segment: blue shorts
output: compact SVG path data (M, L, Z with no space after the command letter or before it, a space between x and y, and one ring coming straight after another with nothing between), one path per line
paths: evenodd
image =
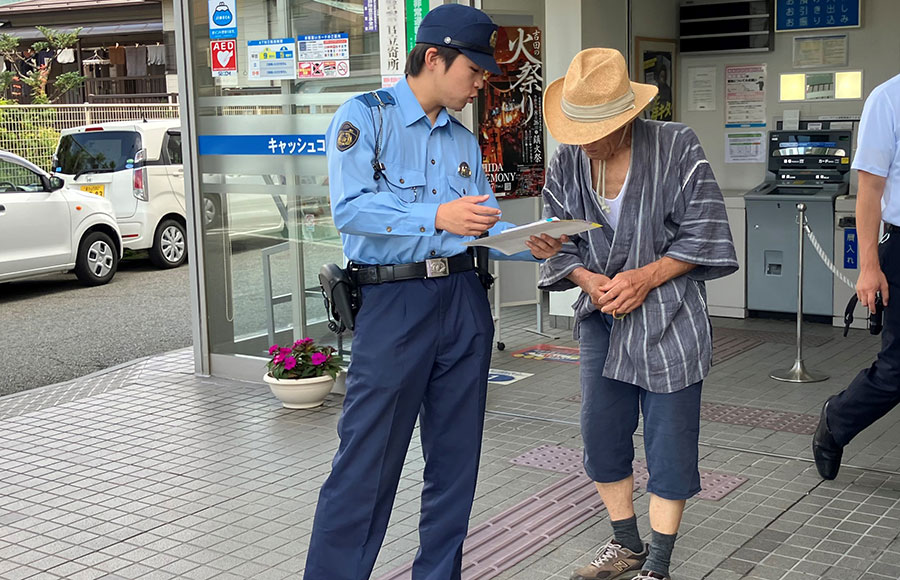
M636 431L641 411L644 418L644 443L649 473L648 491L664 499L675 500L689 499L701 490L698 466L698 448L702 381L673 393L652 393L638 386L604 377L602 373L606 361L610 332L614 321L610 315L595 312L581 322L580 359L582 393L581 426L584 448L584 469L594 482L611 483L623 480L631 475L634 456L633 435Z

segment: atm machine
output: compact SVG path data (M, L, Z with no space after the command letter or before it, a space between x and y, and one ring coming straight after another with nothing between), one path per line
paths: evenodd
M796 203L805 202L808 223L830 260L834 261L835 197L848 194L852 135L850 130L778 130L769 132L767 155L767 174L764 182L745 194L747 229L747 307L751 314L787 313L796 315L798 274L798 232ZM832 274L806 239L805 243L803 313L831 323L834 307Z

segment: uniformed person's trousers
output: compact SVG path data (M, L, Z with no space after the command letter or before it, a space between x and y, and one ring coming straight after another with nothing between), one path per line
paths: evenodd
M828 428L839 445L845 446L859 433L891 410L900 402L900 232L894 232L878 247L881 266L889 285L889 306L884 310L882 340L882 348L872 366L861 371L846 389L832 399L828 406L827 420Z
M369 577L385 535L406 453L418 416L425 464L419 523L420 549L413 564L412 577L416 580L447 580L460 578L463 540L466 536L478 470L493 331L493 323L486 294L474 271L434 279L412 280L362 287L362 306L356 321L343 412L338 425L340 443L330 474L320 492L304 575L306 580L361 580Z

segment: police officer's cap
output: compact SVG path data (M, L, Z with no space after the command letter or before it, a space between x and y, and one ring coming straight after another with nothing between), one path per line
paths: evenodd
M497 39L497 27L486 14L479 10L462 4L451 3L441 5L428 12L423 19L417 33L416 42L439 46L444 46L457 49L477 65L492 73L497 74L501 72L494 58L494 51Z

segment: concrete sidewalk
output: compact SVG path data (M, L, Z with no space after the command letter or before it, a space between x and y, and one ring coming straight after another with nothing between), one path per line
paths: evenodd
M283 410L264 385L194 377L191 351L185 350L143 360L74 381L0 398L0 578L280 579L301 577L318 490L338 443L335 431L342 398L334 395L317 411ZM705 386L700 467L716 481L745 481L719 499L689 501L674 559L673 580L797 579L900 579L900 412L893 412L848 447L840 477L834 482L821 482L811 462L809 431L825 398L840 389L875 356L878 340L859 330L844 340L837 329L810 324L807 365L832 375L828 382L805 385L780 384L767 378L772 370L791 367L793 353L790 322L715 320L718 360ZM514 356L518 350L540 344L576 347L568 331L552 331L559 339L540 337L524 329L535 324L533 308L517 307L503 313L505 351L495 353L494 368L533 375L516 382L491 384L483 457L464 578L566 579L574 567L586 563L611 532L588 482L560 458L542 466L511 463L542 445L563 455L580 450L578 365ZM417 547L416 529L423 462L417 435L407 459L388 534L373 577L401 578ZM528 514L479 547L474 542L510 513ZM641 530L649 533L647 494L638 490L637 505ZM555 492L573 498L571 510L545 501ZM553 530L542 526L552 508L559 523ZM504 543L526 548L503 552Z

